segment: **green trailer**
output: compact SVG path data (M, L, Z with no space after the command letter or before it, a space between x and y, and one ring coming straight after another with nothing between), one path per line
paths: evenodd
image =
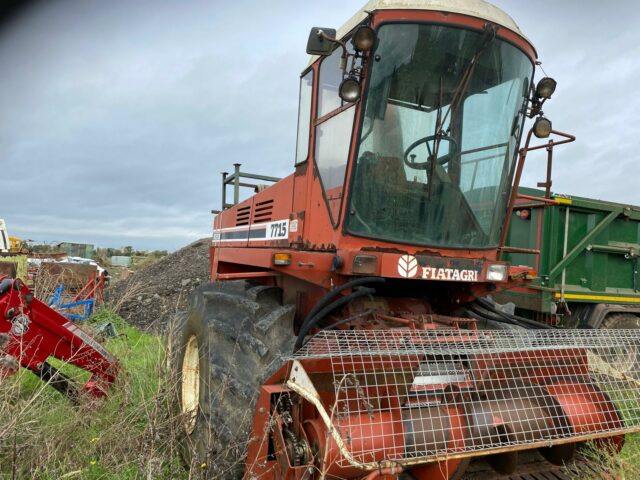
M510 225L504 258L513 264L531 266L539 276L530 286L495 294L496 300L501 303L514 302L517 314L541 321L577 328L640 328L640 280L638 272L640 249L640 207L566 195L552 194L546 199L544 191L521 187Z

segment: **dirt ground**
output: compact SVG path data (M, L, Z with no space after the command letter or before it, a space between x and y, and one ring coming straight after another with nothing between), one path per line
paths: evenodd
M204 238L191 244L138 271L126 279L116 281L106 289L105 295L107 304L132 325L150 331L161 332L175 312L186 309L190 292L198 285L209 280L209 252L210 238Z

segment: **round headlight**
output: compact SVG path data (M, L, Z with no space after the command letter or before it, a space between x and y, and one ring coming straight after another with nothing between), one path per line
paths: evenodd
M552 131L552 125L551 121L544 117L540 117L536 119L533 127L533 131L534 135L538 138L548 138Z
M369 51L373 46L375 39L375 35L374 30L367 26L362 26L353 34L353 43L356 49L363 51Z
M543 77L538 83L536 87L536 95L540 98L549 99L552 95L556 89L557 83L553 78L547 77Z
M340 98L346 102L350 102L351 103L357 101L360 97L360 83L356 79L352 78L347 78L342 81L339 87L339 94Z

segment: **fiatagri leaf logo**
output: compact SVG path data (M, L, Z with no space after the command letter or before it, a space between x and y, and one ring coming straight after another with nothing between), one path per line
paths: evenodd
M411 278L415 277L418 271L418 264L417 260L414 256L410 255L404 255L399 258L398 265L397 269L400 276L406 278Z
M419 265L418 260L413 255L404 255L398 258L397 270L399 275L404 278L415 278L420 273L419 278L426 280L455 281L475 282L479 281L480 270L454 268L425 265Z

